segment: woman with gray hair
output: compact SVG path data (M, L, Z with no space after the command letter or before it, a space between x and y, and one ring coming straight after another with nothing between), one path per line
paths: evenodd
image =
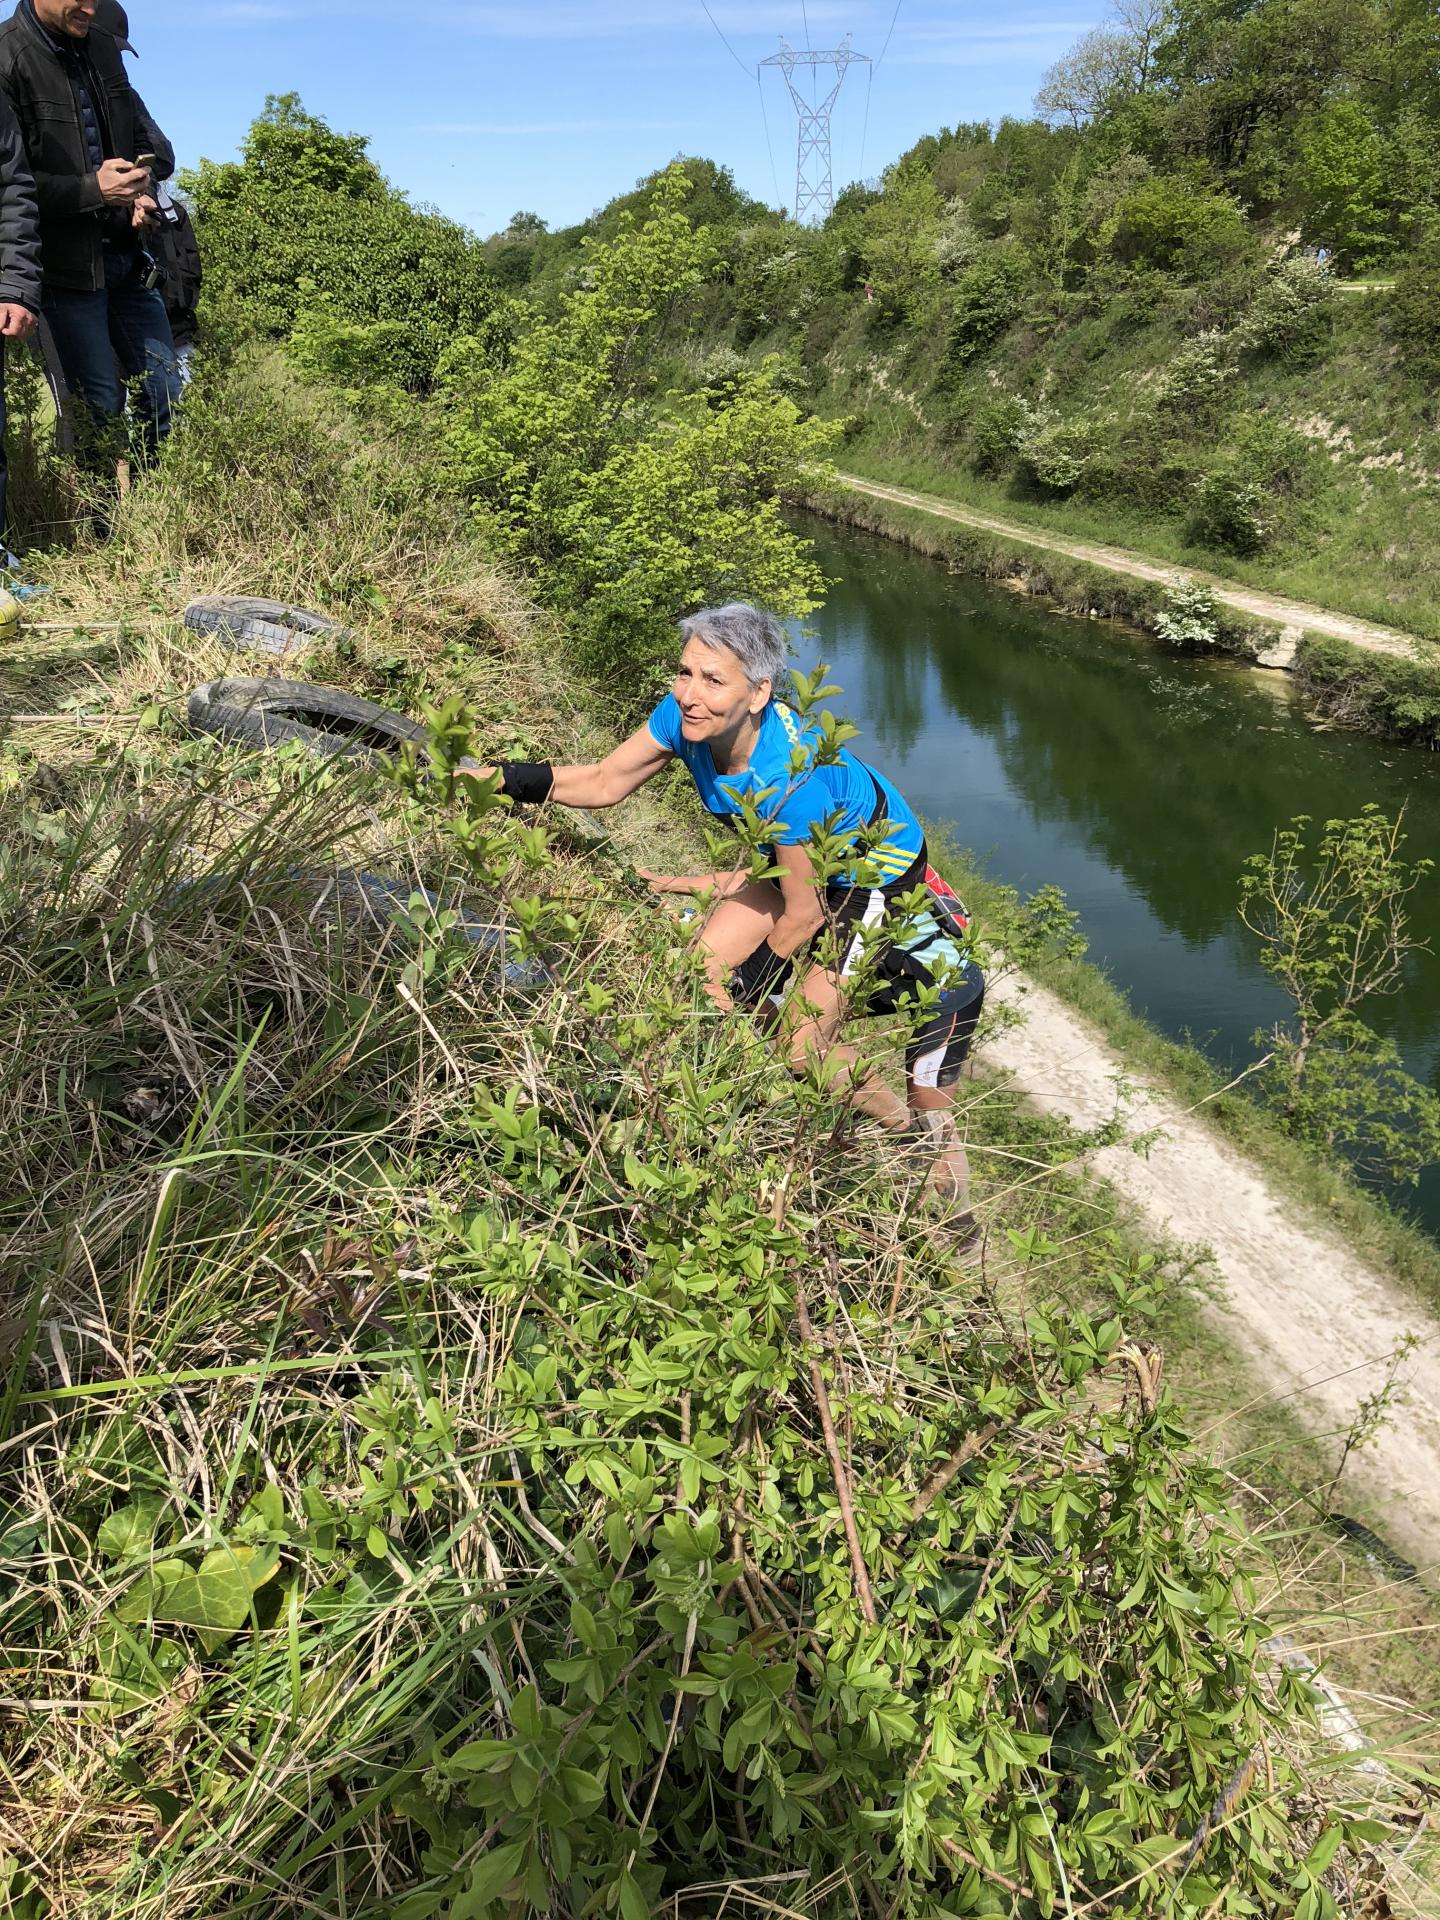
M902 794L880 774L842 748L821 750L822 729L776 696L787 678L788 644L779 620L748 605L734 603L697 613L681 623L682 651L673 690L635 733L598 764L512 763L479 771L501 776L501 791L516 801L602 809L620 803L677 757L683 761L709 814L732 823L750 807L759 818L774 879L751 879L742 861L731 871L681 876L644 873L657 893L710 893L716 902L698 925L712 995L719 1004L760 1008L779 1003L797 971L801 991L786 1004L777 1028L796 1067L812 1055L856 1059L836 1038L847 1016L918 1008L917 986L938 986L907 1048L907 1103L900 1102L880 1077L855 1071L850 1098L889 1128L913 1130L935 1154L930 1185L954 1204L960 1229L968 1233L968 1167L952 1121L955 1087L983 1003L984 979L966 950L964 932L932 890L930 914L905 915L894 902L932 881L922 828ZM865 1007L845 983L862 957L879 978ZM811 858L818 833L838 852L822 881ZM837 933L833 959L815 960L812 945L827 926ZM888 920L896 926L892 942L865 936Z

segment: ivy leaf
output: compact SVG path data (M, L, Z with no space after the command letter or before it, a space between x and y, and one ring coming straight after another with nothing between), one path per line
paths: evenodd
M164 1496L157 1491L139 1495L133 1502L112 1512L100 1526L97 1536L97 1548L108 1558L124 1561L149 1548L167 1503Z
M240 1628L250 1616L253 1593L279 1569L278 1550L227 1544L208 1551L197 1570L181 1559L158 1560L124 1597L115 1609L118 1620L134 1624L153 1621L200 1630L209 1652Z

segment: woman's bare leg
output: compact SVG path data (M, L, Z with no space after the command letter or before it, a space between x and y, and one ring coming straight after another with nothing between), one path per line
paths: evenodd
M956 1088L935 1088L918 1086L912 1081L907 1084L908 1105L918 1131L923 1130L935 1158L927 1183L927 1190L942 1198L959 1213L969 1211L970 1167L954 1118Z
M877 1074L862 1074L856 1050L836 1039L846 1014L843 985L834 973L820 967L811 967L801 985L797 1001L792 1001L787 1012L784 1041L792 1068L802 1070L811 1057L841 1062L850 1068L847 1101L894 1132L902 1130L909 1124L908 1108Z
M778 888L767 882L750 881L711 909L700 924L697 939L705 958L708 990L721 1005L729 1007L727 983L735 968L761 945L773 930L783 910L783 898Z

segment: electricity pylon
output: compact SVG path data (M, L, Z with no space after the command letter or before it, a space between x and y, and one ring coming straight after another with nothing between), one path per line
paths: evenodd
M855 64L870 64L870 57L853 52L848 33L836 49L794 51L782 37L779 52L759 64L780 68L799 117L795 217L801 223L814 216L823 221L833 210L830 116L848 68ZM822 68L834 69L834 82L824 99L807 100L795 82L795 70L807 66L815 73Z

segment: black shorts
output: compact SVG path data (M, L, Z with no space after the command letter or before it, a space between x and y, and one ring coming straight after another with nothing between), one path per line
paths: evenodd
M925 1013L906 1043L906 1076L914 1086L945 1090L957 1084L984 1007L985 978L978 964L971 960L958 972L942 992L937 1006ZM918 974L907 970L884 979L866 1007L867 1018L919 1012L915 994Z
M876 987L865 1007L864 1017L889 1017L909 1012L920 1021L906 1043L906 1076L917 1086L945 1089L957 1083L984 1008L985 978L979 965L971 959L950 979L934 1009L921 1013L915 988L936 985L936 977L924 960L925 947L882 946L871 955L878 974ZM924 847L913 866L900 880L882 889L855 888L827 890L827 920L840 936L840 973L842 980L860 961L865 931L883 924L896 899L924 883L929 861Z

